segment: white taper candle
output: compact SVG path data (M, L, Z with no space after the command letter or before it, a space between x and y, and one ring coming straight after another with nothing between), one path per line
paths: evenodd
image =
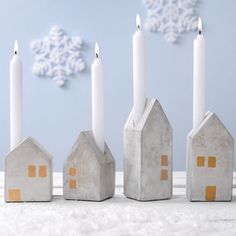
M22 137L22 63L19 54L18 42L16 41L15 40L14 50L14 54L12 59L10 63L10 146L11 150L21 141Z
M141 29L141 22L140 17L138 14L136 17L136 26L137 30L133 36L133 109L132 113L135 126L137 124L145 109L146 98L146 94L145 73L145 40L143 31Z
M202 34L202 23L200 18L199 17L198 24L198 34L195 40L194 41L194 55L193 76L193 128L197 128L200 124L204 118L206 110L206 43L204 38Z
M92 129L96 144L103 154L104 152L105 147L104 134L104 97L103 76L103 69L99 53L99 47L97 43L95 45L95 59L93 63L91 68L92 86Z

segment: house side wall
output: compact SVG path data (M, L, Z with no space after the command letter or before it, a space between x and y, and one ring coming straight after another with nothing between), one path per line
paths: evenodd
M100 166L94 151L91 148L86 141L83 136L79 136L81 137L77 141L78 148L75 149L64 163L63 178L63 194L65 199L91 200L100 201ZM71 176L69 172L70 168L75 168L76 172L75 176ZM71 181L74 181L75 185L71 187L70 184Z
M123 139L124 151L124 194L128 197L136 199L140 199L141 189L141 131L135 129L128 129L124 128L124 135Z
M145 200L158 199L162 199L171 198L172 194L172 142L173 144L172 135L172 129L159 103L156 101L149 115L144 127L142 131L142 162L141 166L142 168L141 172L142 180L141 178L142 186L142 199ZM162 164L161 158L164 159ZM165 161L167 158L167 163Z
M193 165L194 165L193 162L194 161L192 155L192 140L190 136L188 134L187 139L187 149L186 166L186 192L187 198L190 202L192 198L191 196L192 188L191 190L192 185L192 181Z
M100 158L112 159L112 161L110 160L106 162L103 163L101 167L100 177L101 177L100 181L101 187L101 194L100 198L102 199L106 199L111 197L114 195L115 189L115 161L113 158L111 153L106 146L105 155L102 157ZM105 158L108 157L109 155L109 158Z

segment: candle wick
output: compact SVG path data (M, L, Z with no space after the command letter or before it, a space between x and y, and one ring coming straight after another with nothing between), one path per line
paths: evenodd
M199 33L200 36L202 33L202 31L200 29L198 33Z
M140 30L141 26L140 28L140 25L137 25L137 30Z
M17 55L17 51L14 51L14 54Z
M97 52L95 55L96 55L96 58L100 57L99 56Z

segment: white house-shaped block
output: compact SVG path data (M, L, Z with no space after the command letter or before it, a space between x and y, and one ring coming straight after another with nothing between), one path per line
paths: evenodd
M28 137L14 149L6 155L5 160L5 200L6 202L39 201L50 201L52 197L52 156L38 143L30 137Z
M95 143L94 137L92 131L82 131L79 136L72 148L72 150L70 154L64 163L63 174L63 194L65 199L72 200L80 200L97 201L101 201L110 198L114 195L115 187L115 161L106 143L105 146L105 153L102 153Z
M200 126L189 133L187 143L187 198L191 201L231 201L232 197L233 177L233 169L234 147L234 139L214 112L207 112Z

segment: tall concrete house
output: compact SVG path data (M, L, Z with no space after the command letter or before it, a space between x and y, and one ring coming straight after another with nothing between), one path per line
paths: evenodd
M153 99L147 99L145 110L141 118L136 126L134 126L131 112L124 128L124 193L128 198L132 198L136 200L145 201L167 199L172 198L172 149L173 145L172 128L160 104L156 99L152 98Z

